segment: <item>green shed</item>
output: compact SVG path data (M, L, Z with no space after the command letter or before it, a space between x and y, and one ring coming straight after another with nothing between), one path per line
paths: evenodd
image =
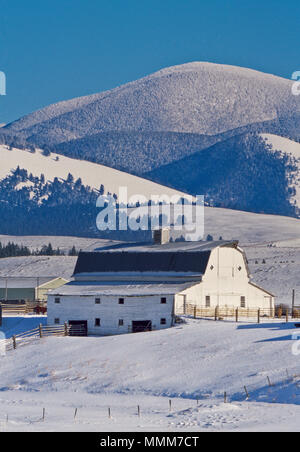
M68 282L66 279L59 277L0 277L0 300L5 301L22 301L20 300L29 301L47 301L47 295L50 290L56 289L64 285Z

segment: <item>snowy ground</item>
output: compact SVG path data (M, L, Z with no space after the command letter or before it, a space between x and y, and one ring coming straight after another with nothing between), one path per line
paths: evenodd
M218 431L263 430L276 431L292 430L299 431L300 393L298 386L300 367L299 357L292 354L291 336L294 330L294 324L272 323L254 324L188 320L187 324L168 330L117 337L97 338L52 338L37 340L32 344L18 349L0 358L0 430L5 431L170 431ZM224 390L228 395L228 403L224 405ZM43 409L46 409L45 422L41 420ZM246 386L250 397L247 402L244 386ZM137 414L138 404L141 410L141 418ZM112 418L107 417L110 406ZM76 407L79 411L74 421ZM168 400L172 401L171 412ZM268 376L273 387L269 387Z

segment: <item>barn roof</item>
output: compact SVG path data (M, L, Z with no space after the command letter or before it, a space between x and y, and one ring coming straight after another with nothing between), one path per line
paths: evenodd
M222 241L218 242L192 242L170 243L162 245L144 244L120 244L109 247L96 250L92 252L80 252L74 272L74 275L90 273L99 273L134 272L145 273L162 272L183 273L204 274L210 257L211 251L219 246L237 246L238 242L229 242Z
M80 282L74 281L50 292L50 295L55 296L95 296L95 297L103 295L124 296L136 296L134 297L150 295L173 295L181 292L198 283L194 282L178 284L170 283L165 283L133 282L128 283L116 282L118 283L110 282Z

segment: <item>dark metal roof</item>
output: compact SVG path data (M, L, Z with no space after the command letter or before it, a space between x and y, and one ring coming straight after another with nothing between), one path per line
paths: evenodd
M193 242L171 243L164 245L138 244L124 244L92 252L80 252L74 273L75 275L85 273L144 272L162 272L189 273L204 274L210 257L211 251L218 246L237 246L237 242Z
M157 252L153 253L143 252L121 252L117 253L103 252L80 252L74 274L86 273L121 272L190 272L204 274L210 255L211 251L205 251L200 253L194 252L186 252L182 253L170 252Z

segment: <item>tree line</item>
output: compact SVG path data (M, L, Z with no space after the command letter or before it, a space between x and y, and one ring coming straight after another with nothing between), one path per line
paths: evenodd
M5 245L0 242L0 258L32 256L66 256L64 255L73 256L78 256L79 252L74 245L67 253L59 249L61 248L54 248L51 243L47 245L42 246L40 249L32 250L28 247L11 242L9 242Z

